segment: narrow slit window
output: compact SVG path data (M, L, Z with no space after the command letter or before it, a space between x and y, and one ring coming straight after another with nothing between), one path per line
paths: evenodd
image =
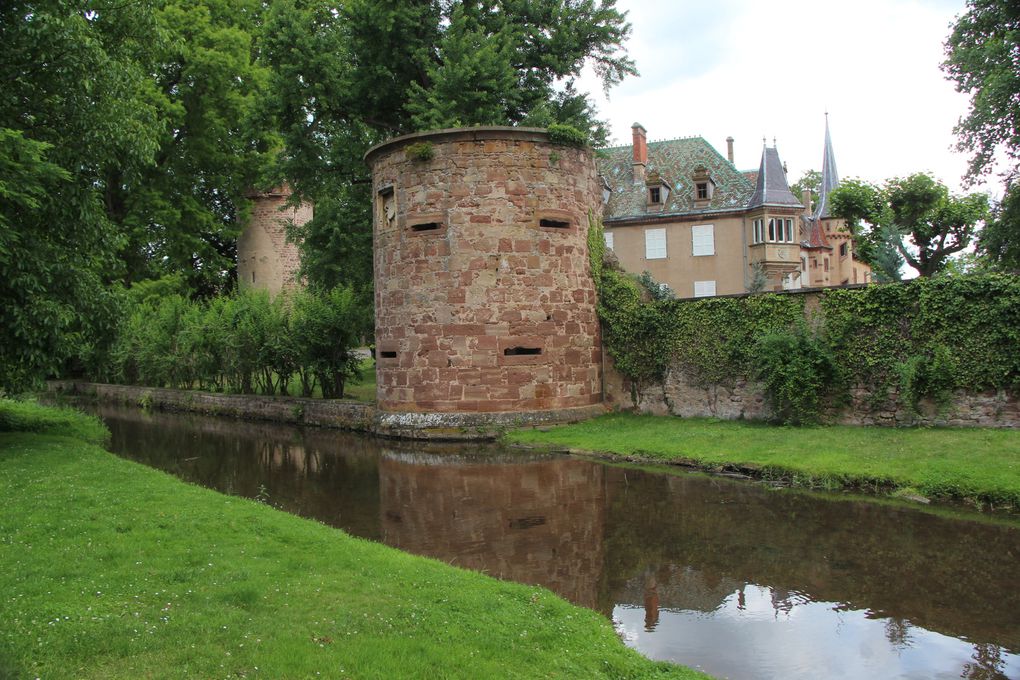
M387 359L397 359L397 351L380 351L380 358Z
M548 218L543 218L538 222L541 227L562 229L566 229L570 227L570 221Z
M504 349L504 356L518 356L539 355L542 353L542 349L538 347L525 347L520 346L516 347L509 347Z
M437 231L442 228L442 223L438 222L426 222L424 223L415 224L411 226L411 232L422 232Z

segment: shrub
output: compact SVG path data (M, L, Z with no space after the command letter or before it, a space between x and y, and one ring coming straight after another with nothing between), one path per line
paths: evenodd
M806 328L806 324L798 324L794 331L770 333L760 337L756 344L756 377L762 381L777 418L786 424L800 424L817 422L820 417L824 398L839 381L839 375L828 346Z
M554 144L576 147L585 147L588 143L588 135L584 132L573 126L564 124L550 124L547 129L550 141Z

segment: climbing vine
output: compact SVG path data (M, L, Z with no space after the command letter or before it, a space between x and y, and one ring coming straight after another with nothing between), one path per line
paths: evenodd
M871 406L878 409L895 397L914 408L925 398L945 405L954 391L1020 390L1020 277L1004 275L942 277L854 289L834 289L822 292L817 311L807 314L804 295L766 294L698 300L653 300L632 275L592 265L599 282L599 308L605 347L619 371L639 385L661 381L668 370L681 371L696 385L730 385L749 377L762 382L777 414L786 422L809 422L843 405L852 386L871 393Z

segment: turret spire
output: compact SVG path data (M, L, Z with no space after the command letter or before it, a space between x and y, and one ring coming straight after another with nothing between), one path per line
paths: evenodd
M814 213L814 218L827 218L829 214L829 195L839 184L839 179L831 139L828 122L828 113L826 112L825 134L822 167L821 172L821 183L819 194Z

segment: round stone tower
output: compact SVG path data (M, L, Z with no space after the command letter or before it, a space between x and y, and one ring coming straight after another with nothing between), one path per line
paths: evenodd
M286 205L293 192L288 186L284 185L264 192L251 192L247 196L253 203L249 220L237 243L238 282L241 287L265 289L273 296L297 285L296 274L300 265L300 255L298 245L287 240L286 234L289 224L302 225L312 219L313 209L307 202L294 207Z
M414 134L392 139L370 149L366 155L373 177L375 309L378 407L384 411L469 413L547 411L601 403L601 353L595 291L588 258L589 215L600 207L601 190L590 150L554 144L543 129L478 127Z

